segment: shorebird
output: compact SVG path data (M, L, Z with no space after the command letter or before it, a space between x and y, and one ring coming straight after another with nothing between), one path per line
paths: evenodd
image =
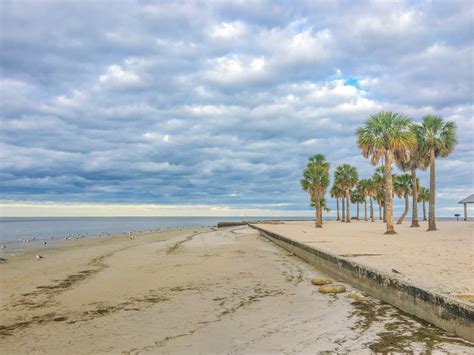
M2 245L2 249L5 249L7 247L4 245Z
M46 245L48 243L45 241L44 240L43 245Z
M39 260L43 258L44 257L38 254L37 256L36 254L36 259Z
M133 236L131 236L130 239L135 239L135 237Z

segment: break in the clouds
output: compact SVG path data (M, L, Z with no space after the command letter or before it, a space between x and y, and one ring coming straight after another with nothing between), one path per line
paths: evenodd
M382 109L404 112L418 122L424 114L438 114L457 123L459 143L453 155L438 162L438 209L442 215L452 215L459 199L473 192L473 22L471 1L204 1L33 1L4 0L1 5L1 199L10 203L104 203L217 206L252 210L308 210L308 198L298 183L309 154L323 152L334 168L345 161L357 166L362 177L372 175L373 167L359 154L354 131L370 115ZM421 174L422 184L427 185L427 173Z

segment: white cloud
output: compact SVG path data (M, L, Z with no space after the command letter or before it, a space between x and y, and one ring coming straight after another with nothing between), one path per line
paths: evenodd
M217 25L213 26L210 35L213 38L223 40L235 40L246 33L246 28L242 22L236 21L234 22L223 22Z
M136 86L140 86L144 84L144 81L137 74L132 71L128 70L124 70L120 65L113 64L106 69L105 73L99 76L99 83L103 85L113 87L117 86L119 87Z
M222 84L238 84L251 82L263 78L266 73L266 62L264 57L255 57L231 55L217 58L210 60L209 63L210 68L205 75L208 80Z

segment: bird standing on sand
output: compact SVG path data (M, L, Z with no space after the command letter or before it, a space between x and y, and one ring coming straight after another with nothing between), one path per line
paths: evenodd
M36 254L36 259L39 260L43 258L44 257L38 254L37 256Z
M5 249L7 247L4 245L2 245L2 249Z

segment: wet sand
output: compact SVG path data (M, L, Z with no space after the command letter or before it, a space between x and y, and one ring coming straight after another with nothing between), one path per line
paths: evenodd
M368 353L372 351L448 351L456 353L473 353L472 344L449 335L438 329L404 314L392 307L369 297L350 297L351 291L358 291L345 284L348 292L337 295L322 295L310 282L312 278L325 276L311 266L261 237L249 227L235 227L220 230L195 228L140 235L132 240L127 237L106 238L99 240L75 241L42 251L42 259L36 260L34 251L16 255L3 254L8 261L0 265L1 308L0 349L3 353L16 354L112 353L118 354L171 353L312 353L325 351Z

